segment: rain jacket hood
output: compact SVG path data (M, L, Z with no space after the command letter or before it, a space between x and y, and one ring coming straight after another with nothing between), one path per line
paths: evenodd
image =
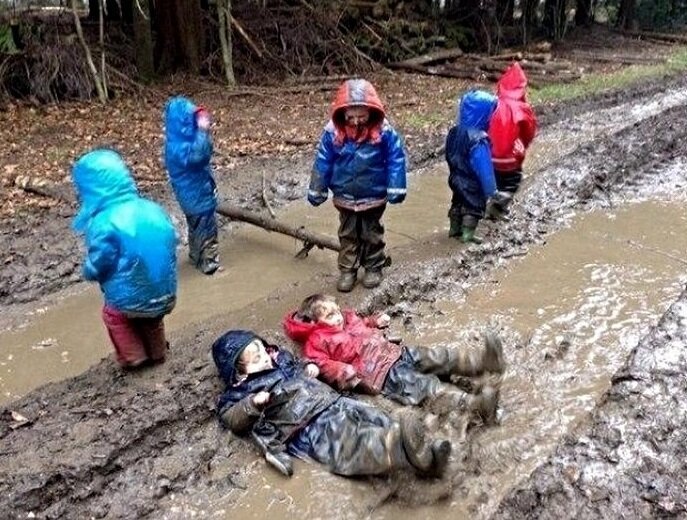
M516 62L509 66L497 82L496 93L498 98L505 97L511 99L522 101L526 101L527 77L519 64Z
M490 119L497 105L497 98L493 95L487 92L478 90L471 90L462 97L459 106L459 110L457 116L457 123L461 126L469 128L475 128L486 132L488 128Z
M200 108L187 98L179 96L168 100L165 109L165 163L175 195L185 215L197 215L210 211L214 211L217 205L216 186L211 170L210 162L212 157L213 147L209 133L199 128L197 124L196 115Z
M94 215L109 205L137 197L138 192L129 170L119 154L112 150L101 149L87 153L79 158L72 169L72 176L80 206L79 210L73 221L73 229L79 232L83 232Z
M368 123L370 130L369 138L372 142L376 142L380 141L381 129L386 116L384 107L374 87L369 81L362 79L352 79L346 81L339 87L332 103L331 112L331 118L336 130L336 140L339 144L343 142L345 135L345 112L347 108L354 107L367 107L370 111L370 117Z
M247 345L256 339L260 339L269 351L270 345L262 338L250 331L244 330L230 330L215 341L212 347L213 358L221 377L227 385L231 385L235 383L237 379L236 364L241 354Z

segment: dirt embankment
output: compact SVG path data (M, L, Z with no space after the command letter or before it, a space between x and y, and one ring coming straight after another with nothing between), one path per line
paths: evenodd
M552 457L503 501L494 519L549 519L568 518L587 519L631 517L636 518L684 518L687 514L687 429L687 388L685 376L687 372L687 356L684 346L687 341L687 292L683 292L652 332L642 339L629 358L625 366L615 374L611 387L595 410L590 423L572 432L561 444Z
M233 440L217 427L213 412L215 399L221 390L213 363L208 356L208 346L227 324L253 328L274 337L274 326L283 311L282 300L298 301L294 294L320 288L322 280L319 274L296 289L286 288L278 291L267 305L263 302L180 334L169 362L153 371L124 376L107 360L77 378L43 387L10 406L32 422L15 430L9 408L0 412L0 508L22 518L32 511L39 518L84 517L136 518L165 510L167 494L193 496L211 488L216 492L234 487L234 479L253 457L242 440ZM687 138L687 107L676 107L581 148L549 167L531 186L514 209L513 221L504 226L490 227L485 245L466 249L450 249L438 256L405 258L395 264L383 286L356 303L369 309L434 298L444 290L458 290L463 279L480 277L491 270L498 259L518 254L559 227L570 207L606 201L607 193L624 189L630 179L640 180L652 170L652 165L675 156L677 146ZM228 459L236 474L219 476L214 469ZM375 487L380 502L396 492L387 484ZM661 87L646 86L646 92L660 91ZM673 86L684 85L686 77L673 82ZM397 309L402 316L406 308L400 304ZM640 95L634 90L624 96Z

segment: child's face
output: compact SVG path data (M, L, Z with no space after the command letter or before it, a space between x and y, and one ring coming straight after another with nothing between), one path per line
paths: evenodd
M370 115L369 109L365 107L351 107L346 109L344 114L346 123L346 125L359 128L364 126L368 123Z
M326 324L339 329L343 329L344 319L339 306L336 302L327 301L323 303L320 308L317 317L317 322Z
M273 361L266 350L262 341L258 339L253 339L244 349L240 356L239 361L244 373L247 375L259 372L273 368Z

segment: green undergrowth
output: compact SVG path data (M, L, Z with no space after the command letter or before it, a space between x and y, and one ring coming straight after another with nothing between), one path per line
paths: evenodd
M575 98L600 92L606 90L621 88L632 84L640 80L651 77L660 77L671 74L687 71L687 47L681 47L668 58L665 63L654 65L632 65L611 73L595 73L587 75L575 82L567 84L553 84L538 89L530 88L529 100L534 104L538 104Z

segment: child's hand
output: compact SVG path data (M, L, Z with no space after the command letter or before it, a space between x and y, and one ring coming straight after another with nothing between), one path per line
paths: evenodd
M344 382L342 386L343 389L352 389L356 387L362 380L359 378L355 369L352 365L346 365L343 376L344 376Z
M318 366L312 363L310 363L305 366L305 372L308 377L313 378L317 378L320 373Z
M196 113L196 121L198 128L204 131L208 131L210 127L211 123L210 115L208 111L204 109L199 109Z
M260 407L266 405L270 398L270 393L266 391L260 391L253 396L252 401L255 406Z
M378 328L385 328L389 326L391 321L391 319L389 315L385 313L383 313L376 317L376 323Z

